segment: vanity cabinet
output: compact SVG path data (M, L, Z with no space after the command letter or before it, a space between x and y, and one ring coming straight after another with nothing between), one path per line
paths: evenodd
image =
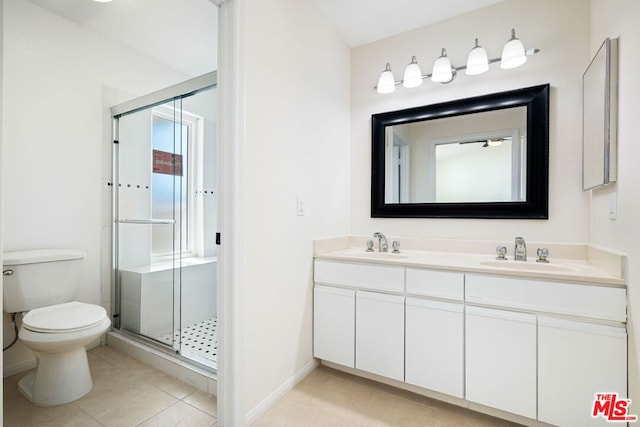
M323 261L316 260L314 264L314 357L402 381L404 377L404 267Z
M620 287L527 278L503 275L436 270L409 266L316 259L314 265L314 354L317 358L465 400L460 402L466 405L471 402L555 425L573 427L609 425L603 417L591 418L595 394L617 392L620 399L626 398L627 381L626 288Z
M405 379L407 383L460 398L464 398L464 312L463 308L464 288L464 275L461 273L437 271L413 268L407 268L406 277L405 364Z
M400 381L404 381L404 296L391 295L358 290L356 294L356 310L355 315L356 323L355 368Z
M314 324L313 347L314 357L318 358L353 368L355 359L354 351L355 345L355 290L319 285L315 285L314 290L314 311L313 318Z
M623 326L603 325L549 317L539 316L538 321L538 419L551 424L570 427L597 426L611 425L602 417L595 418L591 417L595 393L617 391L624 394L627 388L626 351L626 332Z
M457 397L463 398L464 348L464 340L463 336L464 326L463 304L459 303L448 302L406 297L406 328L405 381L410 384Z
M621 288L504 277L466 274L466 399L534 418L537 402L537 419L551 424L572 427L608 425L604 418L591 418L596 393L618 392L621 399L626 397L627 360L626 347L626 290ZM531 376L538 383L527 389L526 405L534 405L528 416L521 408L500 406L499 402L492 402L489 389L476 393L476 383L489 385L500 394L509 389L513 396L523 391L522 378L513 372L505 377L506 383L495 383L496 372L491 372L492 367L501 372L513 369L511 364L517 364L519 373L534 372ZM505 337L509 329L499 331L498 324L507 325L502 321L482 321L477 313L488 313L519 321L520 325L513 324L509 338L502 343L479 337L478 330L493 329ZM489 348L499 350L477 367L478 355L493 351ZM478 370L489 370L483 379ZM511 312L504 309L518 310L522 312Z
M477 307L467 307L465 319L466 337L465 365L466 381L466 398L471 401L531 418L536 418L536 315Z

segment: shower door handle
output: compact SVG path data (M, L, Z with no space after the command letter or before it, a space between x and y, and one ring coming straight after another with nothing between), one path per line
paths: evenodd
M152 224L150 225L159 224L175 224L176 221L172 219L119 219L115 221L119 223L136 224Z

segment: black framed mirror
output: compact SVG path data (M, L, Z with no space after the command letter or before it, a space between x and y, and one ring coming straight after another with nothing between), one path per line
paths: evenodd
M548 84L476 97L372 115L371 216L395 218L490 218L513 219L548 219L549 115L549 96L550 86Z

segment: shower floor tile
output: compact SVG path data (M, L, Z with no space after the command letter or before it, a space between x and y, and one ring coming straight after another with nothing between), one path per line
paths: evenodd
M196 362L212 368L217 369L217 354L218 350L217 329L217 318L211 318L186 327L179 331L174 332L173 336L167 334L163 340L170 344L172 342L180 342L181 346L180 354Z

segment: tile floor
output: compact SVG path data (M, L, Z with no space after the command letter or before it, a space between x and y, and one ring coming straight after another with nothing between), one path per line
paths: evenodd
M402 427L503 427L518 425L512 423L381 384L376 382L346 374L321 365L262 416L253 426L258 427L315 427L395 426Z
M109 347L99 347L88 352L89 360L94 386L91 392L79 400L62 406L43 408L34 406L18 392L17 383L24 373L4 378L4 411L3 418L5 427L50 426L78 427L121 426L186 426L190 427L209 426L216 426L217 404L216 398L198 390L189 385L141 363Z
M88 352L95 387L88 395L70 404L48 408L35 407L17 391L17 383L24 373L4 379L4 427L48 426L81 427L118 426L184 426L189 427L216 426L217 404L216 398L212 397L108 347L100 347ZM309 375L262 416L253 426L258 427L347 427L364 426L381 427L385 426L410 427L504 427L517 426L512 423L397 389L376 382L346 374L326 367L320 366Z

